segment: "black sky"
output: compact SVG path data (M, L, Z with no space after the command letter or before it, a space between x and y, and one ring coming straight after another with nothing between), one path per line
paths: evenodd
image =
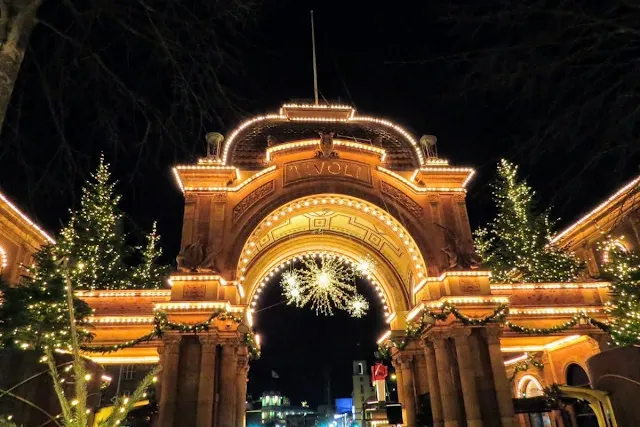
M538 191L541 207L553 205L562 225L589 209L637 172L637 162L611 168L617 159L606 158L593 165L581 147L566 149L559 145L534 151L526 146L535 112L546 106L517 101L517 93L506 89L482 92L466 90L463 81L469 69L440 60L421 65L398 64L402 61L429 58L444 58L462 48L471 35L441 19L448 14L448 1L398 2L280 0L263 2L237 39L226 40L243 51L243 61L224 81L237 95L238 113L222 112L226 122L204 130L228 133L245 117L274 110L290 99L312 98L312 81L309 10L315 9L318 50L319 88L324 98L354 105L360 113L384 117L401 124L418 136L427 133L439 136L438 151L454 165L477 167L478 174L469 189L468 206L473 228L492 217L490 194L487 184L500 157L507 156L521 165L523 174ZM256 322L264 342L264 358L252 367L249 391L256 394L269 386L271 368L281 374L280 386L295 402L305 399L317 404L322 402L322 371L327 365L332 371L334 397L348 395L350 362L353 358L371 358L375 339L381 330L381 317L373 305L370 317L359 321L342 316L326 319L281 304L260 313ZM125 150L112 150L108 136L88 133L81 100L62 116L65 136L79 159L78 164L61 166L88 171L97 161L97 153L104 150L114 167L132 231L148 230L152 221L157 219L168 261L177 254L180 239L183 199L170 174L170 166L195 160L184 150L165 146L151 158L134 158ZM67 209L79 202L75 190L82 184L75 178L62 190L51 192L41 181L49 171L44 168L60 143L49 115L49 106L43 86L32 80L19 83L16 95L28 98L30 103L20 111L20 126L3 132L0 144L0 188L47 228L56 231L67 216ZM35 34L26 64L32 70L37 62L46 60L52 35L43 30ZM133 67L124 71L128 80L144 82L150 72ZM194 152L204 154L204 139L183 135ZM279 302L278 286L270 286L261 307ZM25 152L14 142L20 140L31 148ZM364 286L362 292L373 298Z

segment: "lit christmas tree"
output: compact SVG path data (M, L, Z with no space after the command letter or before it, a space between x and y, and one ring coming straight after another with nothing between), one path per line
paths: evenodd
M39 249L33 256L34 265L28 268L28 274L22 278L20 286L13 287L5 283L0 284L4 300L0 307L0 346L27 349L38 349L48 345L56 348L67 348L70 336L68 311L65 296L65 288L64 279L61 273L61 267L54 254L56 247L52 245L46 245ZM75 298L74 303L76 319L79 321L90 313L90 308L82 301Z
M127 245L122 214L118 208L119 197L115 192L115 183L111 182L108 166L101 157L97 171L83 189L80 211L73 212L68 224L61 232L56 244L42 247L34 256L34 263L29 267L19 286L14 288L5 287L4 302L0 309L0 341L2 345L30 349L50 345L54 347L65 347L69 345L68 312L66 308L62 260L66 260L68 273L73 289L95 290L116 289L156 289L162 286L167 267L156 264L162 252L158 246L159 239L155 225L147 238L147 246L136 250ZM89 313L89 308L79 299L75 302L76 316L79 321ZM125 262L133 258L141 261L132 267Z
M611 300L607 305L607 311L610 317L611 336L618 345L630 345L640 342L640 258L637 253L625 251L618 244L616 240L610 238L598 246L601 253L606 254L606 261L603 265L605 276L611 283Z
M482 257L484 266L492 270L492 281L505 283L522 282L566 282L575 280L583 267L574 255L551 245L552 225L548 212L537 213L534 208L534 191L522 180L518 180L516 166L503 159L498 166L498 177L492 185L494 198L498 210L497 217L485 228L475 231L475 243L478 254Z

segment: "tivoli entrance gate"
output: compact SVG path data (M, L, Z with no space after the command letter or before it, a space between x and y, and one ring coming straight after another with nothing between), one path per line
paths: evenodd
M354 263L366 256L375 262L368 281L378 290L389 326L379 343L403 342L409 322L420 319L424 310L446 302L455 304L462 316L481 317L492 314L502 304L510 304L511 315L534 328L570 318L576 310L535 310L540 306L602 306L605 292L596 287L535 289L510 285L489 285L489 272L482 270L475 255L465 201L465 187L475 173L469 168L450 166L447 161L427 154L415 138L396 124L382 119L360 116L349 106L284 105L277 114L252 118L242 124L225 138L219 134L208 134L209 154L194 164L177 166L172 170L185 198L182 249L178 259L178 271L170 276L171 291L112 291L84 292L82 297L94 308L95 343L118 343L147 333L155 310L162 310L173 323L190 324L209 320L222 309L229 314L217 317L197 334L176 330L165 333L162 339L93 358L102 363L160 363L163 367L159 383L159 426L242 427L245 422L245 404L250 357L258 347L251 333L253 308L258 304L263 286L283 267L306 256L333 255ZM563 367L544 356L569 345L581 364L588 355L598 352L602 336L590 325L580 325L580 335L563 333L540 336L504 333L501 323L469 324L452 315L431 325L403 346L390 346L406 425L415 426L417 397L428 392L435 426L517 426L512 399L518 392L518 378L510 382L507 376L510 357L534 348L541 352L546 371L537 374L525 373L541 384L553 382Z

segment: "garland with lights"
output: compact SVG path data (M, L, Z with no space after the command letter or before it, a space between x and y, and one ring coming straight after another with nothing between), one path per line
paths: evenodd
M400 339L391 339L387 342L379 344L375 357L381 360L390 359L392 347L403 351L410 341L423 333L428 326L432 325L438 320L443 321L452 315L463 324L467 326L482 326L492 323L503 322L511 330L518 333L536 335L545 335L562 332L570 329L579 324L581 320L585 320L592 325L610 334L611 326L592 317L583 312L575 314L572 319L561 324L546 328L532 328L516 324L505 320L509 313L509 307L505 304L499 304L492 313L484 317L479 318L467 316L460 312L454 303L444 302L437 311L426 308L418 322L408 322L404 336Z
M347 311L352 317L359 318L365 315L369 307L369 303L362 295L358 294L355 285L348 283L354 281L356 277L362 277L367 275L375 262L370 257L366 257L351 268L336 256L322 255L319 260L312 258L304 258L302 262L305 268L294 269L284 272L281 278L281 285L287 304L302 307L309 305L315 310L316 314L333 315L334 309Z
M494 199L498 213L496 217L487 227L476 230L474 242L477 251L483 261L483 265L492 271L491 279L493 283L505 283L524 282L528 283L551 282L570 282L576 280L584 265L573 254L551 245L553 221L550 219L548 211L537 213L534 207L534 190L517 177L518 167L503 158L498 165L496 181L492 184Z
M193 333L195 334L208 331L211 324L216 319L224 321L230 320L237 324L242 324L242 319L231 314L224 310L220 310L211 314L208 319L197 323L190 324L173 322L169 321L166 312L156 312L153 322L153 331L135 339L120 343L111 345L91 345L87 344L80 346L83 351L94 353L110 353L123 349L133 347L142 343L150 341L160 337L167 331L176 331L182 333ZM260 349L255 340L254 333L245 333L243 336L243 343L247 346L251 360L257 360L260 356Z
M543 328L537 328L527 327L507 321L504 324L511 330L518 333L536 335L547 335L566 331L574 327L579 324L581 320L585 320L591 325L600 329L605 332L610 333L611 327L605 323L593 318L585 313L581 312L576 314L569 320L563 323L551 327Z
M512 376L510 377L509 382L513 381L519 372L523 372L528 370L530 365L538 369L543 369L544 366L543 363L539 362L531 355L527 354L527 358L521 363L516 364L514 367L514 371Z

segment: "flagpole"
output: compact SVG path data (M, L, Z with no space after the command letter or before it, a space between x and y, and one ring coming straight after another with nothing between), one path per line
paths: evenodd
M313 65L314 87L314 91L315 105L319 104L318 88L317 71L316 51L315 40L314 19L313 10L310 11L311 19L311 25L312 45Z

